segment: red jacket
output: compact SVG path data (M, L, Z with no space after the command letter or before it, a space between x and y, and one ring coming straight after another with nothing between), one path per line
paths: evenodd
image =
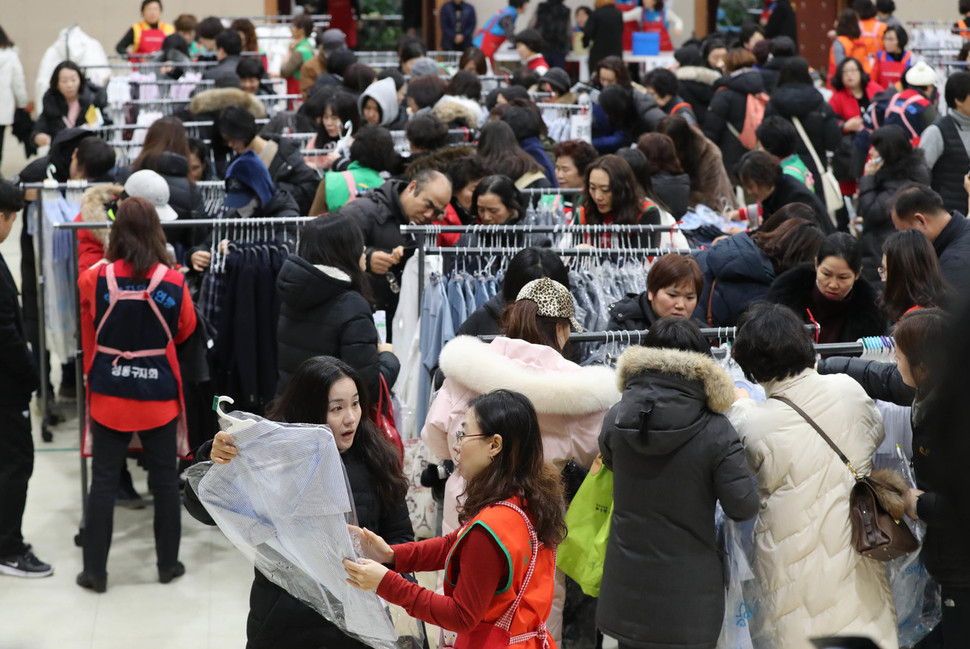
M852 118L861 116L861 112L858 101L847 88L839 91L834 92L829 102L834 112L844 121ZM870 101L883 89L871 80L865 90L865 94Z

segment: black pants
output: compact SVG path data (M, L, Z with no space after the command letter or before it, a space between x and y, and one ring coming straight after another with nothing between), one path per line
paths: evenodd
M26 501L28 481L32 474L34 459L34 452L28 403L21 407L0 407L0 557L16 556L25 550L21 529L21 525Z
M97 576L105 575L113 528L113 514L121 472L124 466L131 433L112 430L92 420L92 480L84 536L83 558L85 571ZM154 530L158 569L169 569L175 566L178 559L181 525L180 521L181 505L179 495L177 469L176 419L163 426L138 433L144 448L143 459L149 474L149 486L154 498Z
M942 628L943 649L970 649L970 588L952 588L944 586L941 591L943 603L941 624Z

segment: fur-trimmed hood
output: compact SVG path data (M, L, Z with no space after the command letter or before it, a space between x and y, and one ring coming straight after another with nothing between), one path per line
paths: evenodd
M467 128L477 129L482 117L482 109L480 104L466 97L451 95L445 95L434 105L434 113L445 125L450 125L458 120L463 120Z
M191 114L210 113L218 113L230 106L238 106L247 110L258 120L266 117L266 108L256 97L237 88L214 88L200 92L191 99L189 110Z
M510 338L497 338L489 344L469 336L459 336L448 343L440 353L439 365L447 378L479 393L484 393L501 388L520 392L529 398L538 413L580 416L605 410L618 401L620 396L615 384L615 373L609 366L581 367L564 358L552 348Z
M620 403L611 410L604 423L604 430L611 429L617 434L622 435L635 450L646 455L666 455L675 451L711 424L713 418L726 412L734 401L734 387L729 375L708 356L695 352L634 346L627 349L620 357L617 370L617 382L623 393Z
M90 187L82 193L80 213L81 221L92 223L104 222L108 220L106 204L119 195L125 188L120 185L109 184ZM87 231L93 236L104 246L107 241L109 229L105 228L96 228Z
M713 86L721 77L723 73L717 70L701 66L685 66L677 69L675 73L679 81L695 81Z

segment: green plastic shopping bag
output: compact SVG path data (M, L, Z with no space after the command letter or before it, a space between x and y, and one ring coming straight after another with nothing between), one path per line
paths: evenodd
M584 593L597 598L599 594L613 508L613 472L602 464L602 458L598 456L566 512L567 537L557 548L557 566L580 585Z

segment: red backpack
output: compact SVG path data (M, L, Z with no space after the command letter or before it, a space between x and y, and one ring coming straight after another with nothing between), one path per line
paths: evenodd
M749 150L753 150L757 143L756 131L763 121L766 107L769 100L769 95L763 93L747 94L744 122L740 134L735 127L728 120L727 125L732 134L736 137L745 148Z

